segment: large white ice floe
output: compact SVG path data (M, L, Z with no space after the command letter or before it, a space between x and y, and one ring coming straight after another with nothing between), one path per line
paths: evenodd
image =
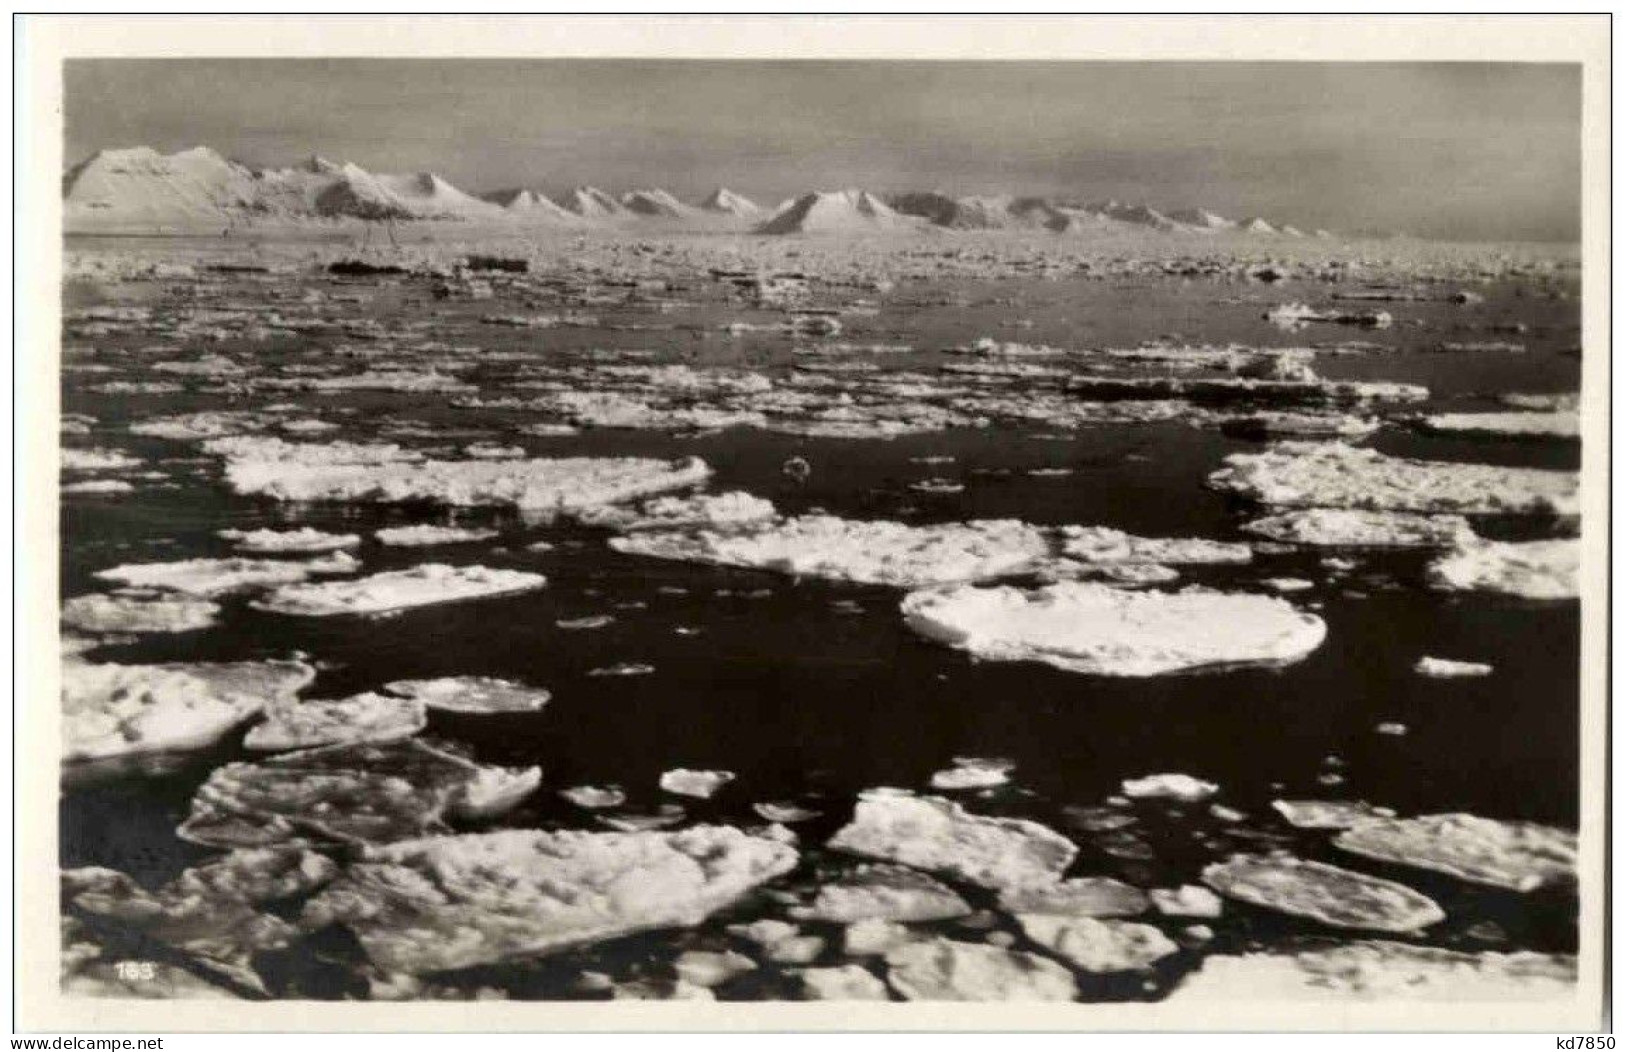
M405 570L384 572L353 580L289 585L276 589L253 603L256 608L283 614L311 617L383 613L414 607L535 590L544 587L547 579L541 574L479 566L453 566L430 563Z
M1172 992L1166 1002L1209 1001L1231 1003L1246 1001L1389 1001L1490 1002L1543 1000L1573 996L1577 979L1577 963L1574 957L1531 952L1503 953L1471 953L1373 939L1296 953L1260 953L1210 956Z
M1581 435L1579 414L1574 412L1501 412L1497 413L1452 413L1431 415L1423 418L1423 426L1429 431L1470 437L1565 439L1578 439Z
M251 728L243 742L246 749L268 751L279 751L366 741L386 741L410 736L423 729L428 719L423 702L370 692L341 699L279 702L266 706L264 721Z
M570 511L644 497L698 485L710 477L710 468L696 457L668 460L635 457L438 460L387 459L383 454L366 452L375 447L345 447L323 457L330 446L276 443L272 440L223 439L209 444L213 450L226 450L225 478L235 492L287 501L339 501L373 503L427 502L455 506L508 506L531 511Z
M1428 579L1433 586L1444 590L1486 592L1535 599L1571 599L1578 595L1581 548L1578 539L1553 539L1527 542L1503 542L1481 541L1462 545L1432 562L1428 569Z
M732 491L719 494L698 494L690 496L667 496L651 499L634 508L615 506L584 509L575 516L582 524L624 531L704 528L711 529L727 529L764 523L776 517L777 512L772 502L741 491Z
M1279 542L1319 547L1386 548L1449 548L1476 538L1468 521L1459 515L1431 515L1406 512L1376 511L1335 508L1309 508L1282 512L1251 521L1241 527L1244 531Z
M1416 932L1444 919L1445 913L1433 900L1403 885L1331 865L1284 856L1236 855L1224 862L1207 866L1202 873L1203 880L1223 895L1256 906L1314 920L1333 927L1400 933Z
M1017 919L1024 933L1034 942L1083 971L1100 974L1146 970L1163 958L1178 952L1178 946L1155 927L1140 923L1116 920L1101 920L1089 917L1068 917L1049 914L1019 914Z
M1014 520L991 520L916 526L898 522L849 520L827 515L806 515L749 532L690 531L649 533L610 539L610 546L621 552L664 558L772 570L789 574L863 583L913 587L978 579L1016 571L1049 553L1049 543L1043 530Z
M353 573L360 567L360 562L346 552L335 552L328 556L306 561L238 558L203 558L163 563L125 564L96 572L95 577L129 587L162 589L200 597L216 597L238 591L304 582L314 575Z
M812 902L792 912L798 919L849 924L870 920L909 922L935 921L965 916L971 912L970 906L952 889L924 873L902 866L879 864L861 867L849 875L820 885Z
M413 973L453 969L543 953L646 930L693 925L797 864L797 853L789 846L724 827L700 826L676 832L605 833L519 830L421 839L374 850L306 905L302 920L310 928L339 922L352 929L373 962L386 970Z
M1579 478L1575 472L1406 459L1340 443L1289 443L1279 444L1259 453L1232 453L1208 479L1210 486L1266 504L1287 507L1325 507L1426 513L1541 514L1574 515L1579 513Z
M1405 819L1389 818L1360 823L1339 835L1333 843L1343 850L1369 858L1444 873L1475 883L1525 892L1548 886L1568 886L1575 880L1577 844L1574 832L1530 822L1502 821L1460 813L1431 815Z
M142 753L203 748L213 744L272 702L290 701L316 676L313 667L296 661L258 661L215 664L126 665L69 660L62 663L64 760L98 759Z
M63 601L60 620L67 626L91 633L172 633L198 630L215 624L220 606L212 601L181 596L143 596L86 594Z
M487 540L498 536L499 531L494 529L471 528L425 524L383 528L376 531L373 537L383 545L397 547L422 547L466 543Z
M480 818L502 813L540 784L540 768L514 769L484 766L415 738L390 742L336 745L284 754L256 763L234 763L215 769L193 797L190 815L177 832L184 840L216 847L255 847L311 840L319 842L388 843L442 830L444 817Z
M391 681L383 689L421 702L430 710L469 714L481 713L534 712L543 708L552 696L548 690L498 678L467 675L431 679Z
M1053 961L1029 953L983 944L940 939L910 943L886 954L890 987L907 1001L950 1001L1067 1002L1077 997L1076 980L1067 969Z
M961 587L949 590L913 592L904 599L901 610L908 625L922 635L987 660L1038 661L1072 672L1118 676L1150 676L1220 666L1287 664L1303 659L1320 645L1326 634L1325 622L1279 598L1192 588L1176 593L1137 592L1089 582L1061 582L1036 589Z
M836 833L827 844L831 849L910 866L994 889L1056 882L1076 856L1077 846L1053 830L1030 820L974 815L949 800L892 789L872 789L861 794L851 822Z
M218 534L221 538L232 541L239 550L254 553L319 553L360 546L361 538L358 534L335 534L307 527L288 530L258 529L249 531L230 529L221 530Z
M677 768L663 773L659 780L660 787L666 792L698 799L708 799L737 777L733 772L717 770L696 770Z

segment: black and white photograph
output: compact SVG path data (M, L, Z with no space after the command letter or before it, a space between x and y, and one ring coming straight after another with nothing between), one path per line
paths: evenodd
M59 451L36 502L55 518L52 544L14 554L45 576L50 688L15 700L52 721L39 751L17 752L53 789L19 805L52 830L43 849L55 898L28 907L66 1017L186 1001L207 1030L357 1004L397 1011L454 1001L467 1029L518 1005L630 1019L637 1002L701 1002L715 1017L789 1003L834 1002L824 1026L902 1026L912 1006L990 1005L983 1027L1087 1029L1114 1011L1154 1028L1205 1028L1228 1011L1331 1031L1381 1019L1518 1029L1523 1020L1602 1020L1605 713L1607 313L1586 240L1608 235L1585 178L1610 145L1585 133L1595 59L1245 57L911 58L933 20L893 18L894 58L431 52L438 20L422 18L418 54L370 54L102 53L61 57L55 142L51 331L15 346L50 377L33 410ZM1606 84L1608 17L1547 27L1601 61ZM548 16L513 17L515 38L551 31ZM322 40L322 17L277 16ZM1088 37L1085 16L1050 23Z

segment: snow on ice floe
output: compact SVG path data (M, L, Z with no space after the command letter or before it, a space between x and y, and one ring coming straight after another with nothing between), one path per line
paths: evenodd
M421 547L468 543L492 539L500 534L496 529L469 528L424 524L379 529L374 534L375 539L386 546L401 547Z
M1123 781L1121 787L1123 795L1131 799L1169 799L1187 803L1199 802L1216 794L1220 790L1217 784L1180 773L1160 773Z
M994 758L961 757L955 759L951 767L934 772L930 779L930 786L935 789L948 791L992 788L1009 783L1009 772L1015 767L1012 761Z
M259 529L248 531L229 529L218 531L217 536L233 542L239 550L252 553L321 553L356 547L362 543L358 534L334 534L308 527L287 530Z
M93 576L129 587L161 589L199 597L215 597L238 591L304 582L314 575L341 575L355 572L361 564L346 552L335 552L326 557L302 562L270 559L230 558L203 558L164 563L126 564L99 571Z
M488 713L531 712L540 711L552 697L548 690L498 678L466 675L428 679L392 681L384 685L383 690L422 702L429 710L469 714Z
M298 584L277 588L252 604L256 608L276 613L312 617L383 613L433 604L513 594L543 588L547 579L541 574L476 566L453 566L431 563L404 570L383 572L355 580Z
M1291 800L1279 799L1272 802L1272 807L1293 827L1307 829L1347 829L1374 819L1395 817L1392 810L1373 806L1363 801L1341 800Z
M913 587L975 579L1013 572L1048 554L1050 546L1043 530L1014 520L990 520L917 526L897 522L849 520L826 515L806 515L747 533L727 533L711 530L650 533L610 539L610 546L621 552L671 559L773 570L799 576L813 576L851 582Z
M609 506L584 509L574 515L584 525L627 531L704 528L723 529L760 524L776 518L777 512L772 502L741 491L718 494L698 494L691 496L667 496L651 499L635 507Z
M315 669L298 661L254 661L217 664L126 665L69 660L62 663L64 759L69 761L106 758L142 753L203 748L212 745L269 704L291 699L315 678Z
M1490 664L1423 656L1417 660L1413 670L1418 674L1432 678L1468 678L1488 676L1494 672L1494 666Z
M1307 508L1282 512L1244 523L1240 529L1278 542L1321 547L1396 548L1450 548L1476 538L1466 518L1457 515L1432 515L1407 512L1377 511L1336 508Z
M479 765L452 752L412 737L384 743L344 744L283 754L257 763L231 763L214 770L193 797L190 814L177 833L183 840L214 847L258 847L307 841L382 844L440 831L446 815L472 819L500 814L534 791L541 779L540 768L511 769Z
M1470 882L1523 892L1550 886L1567 886L1575 880L1577 842L1574 832L1529 822L1498 821L1467 814L1439 814L1406 819L1384 819L1360 824L1339 835L1334 842L1339 848L1365 857L1445 873Z
M213 601L176 596L145 596L106 594L86 594L63 601L60 617L64 625L86 632L97 633L171 633L193 631L209 627L216 623L221 608Z
M1422 425L1427 431L1470 437L1556 439L1578 440L1581 434L1579 414L1574 412L1500 412L1496 413L1455 413L1428 415L1421 420Z
M1192 588L1178 593L1137 592L1089 582L1063 582L1034 589L961 587L942 591L917 591L905 597L901 608L907 625L922 635L986 660L1039 661L1067 671L1110 676L1151 676L1202 668L1243 665L1281 665L1301 660L1321 645L1327 631L1323 621L1278 598Z
M1029 820L977 816L948 800L895 789L870 789L861 794L851 821L827 843L831 849L913 867L994 889L1057 881L1078 852L1076 846L1053 830Z
M957 918L971 914L971 907L952 889L924 873L903 866L877 864L862 866L844 877L821 884L810 904L791 910L797 920L852 924L867 920L922 922Z
M415 973L447 970L540 954L652 929L691 926L797 865L795 849L726 827L700 826L676 832L609 833L518 830L414 840L377 849L345 871L305 907L301 924L312 929L339 922L353 931L373 963L388 971Z
M1245 1001L1391 1001L1488 1002L1525 1001L1572 997L1577 980L1577 960L1571 956L1529 952L1507 953L1466 953L1433 947L1373 939L1295 953L1258 953L1210 956L1172 992L1166 1002L1207 1001L1234 1003Z
M341 699L280 702L268 705L265 710L265 720L250 729L243 742L245 749L264 751L279 751L349 743L391 740L413 736L427 725L427 713L423 702L370 692Z
M1149 904L1145 893L1134 887L1112 878L1102 877L1077 877L1055 883L1024 885L1002 890L998 900L1001 908L1013 914L1048 915L1076 918L1105 918L1134 916L1145 912Z
M288 443L273 439L221 439L207 444L206 449L226 457L225 479L235 492L287 501L341 501L371 503L429 502L452 506L506 506L535 511L571 511L689 488L704 482L712 472L703 461L693 457L671 460L644 458L587 457L502 460L475 459L458 461L416 459L395 447Z
M1487 592L1533 599L1562 599L1578 597L1581 544L1577 539L1555 539L1520 543L1480 541L1462 545L1432 562L1428 569L1428 580L1434 587L1448 591Z
M1067 917L1050 914L1018 914L1016 919L1029 939L1083 971L1096 974L1105 974L1147 970L1159 960L1178 952L1178 947L1155 927L1140 923L1117 920L1102 920L1089 917Z
M904 945L885 954L889 984L896 993L908 1001L1021 1002L1068 1002L1078 994L1075 977L1062 965L1030 953L983 944L938 938Z
M1259 907L1311 919L1333 927L1400 933L1415 932L1444 920L1445 913L1433 900L1403 885L1331 865L1280 855L1236 855L1224 862L1209 865L1202 872L1202 880L1225 896Z
M716 770L694 770L679 768L662 773L659 780L660 787L666 792L698 799L708 799L737 777L733 772Z
M1423 513L1577 515L1579 511L1579 479L1575 472L1406 459L1340 443L1304 443L1288 442L1257 453L1232 453L1208 480L1210 486L1266 504L1288 507L1323 507Z

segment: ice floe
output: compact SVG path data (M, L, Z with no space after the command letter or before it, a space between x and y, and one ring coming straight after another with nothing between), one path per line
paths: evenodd
M250 729L243 742L245 748L263 751L279 751L367 741L387 741L411 736L426 727L427 712L421 701L369 692L335 700L282 701L268 705L265 710L265 720Z
M559 795L576 806L590 810L608 809L618 807L625 803L627 796L624 790L616 786L584 786L568 787L559 791Z
M1448 591L1486 592L1532 599L1566 599L1578 596L1581 549L1579 541L1574 539L1555 539L1527 542L1502 542L1480 541L1462 545L1432 562L1428 569L1428 579L1433 586Z
M1531 822L1502 821L1460 813L1431 815L1405 819L1392 818L1360 823L1333 840L1338 848L1360 856L1448 874L1470 882L1524 892L1548 886L1565 886L1574 883L1578 840L1573 832Z
M547 579L540 574L478 566L452 566L441 564L426 564L406 570L388 571L355 580L288 585L274 590L251 604L259 609L282 614L311 617L383 613L426 605L511 594L543 588Z
M1284 856L1236 855L1224 862L1212 864L1203 870L1202 879L1221 894L1258 907L1312 919L1333 927L1403 933L1419 931L1444 919L1446 913L1431 899L1403 885L1331 865Z
M718 494L699 494L687 497L669 496L651 499L634 508L615 506L584 509L575 516L582 524L625 531L694 528L725 529L767 522L776 517L777 512L772 502L740 491Z
M812 903L792 910L797 919L850 924L868 920L907 922L933 921L963 917L971 912L970 906L952 889L920 871L896 865L877 864L860 867L847 876L820 884Z
M60 620L67 626L91 633L172 633L193 631L209 627L216 623L221 608L213 601L176 596L144 596L105 594L86 594L63 601Z
M1577 440L1581 435L1579 414L1572 412L1501 412L1497 413L1459 413L1437 414L1423 417L1422 424L1426 430L1446 434L1506 438L1566 439Z
M260 529L249 531L229 529L219 531L218 536L234 542L239 550L254 553L318 553L356 547L362 543L358 534L334 534L308 527L288 530Z
M963 757L954 759L953 766L934 772L930 779L930 786L935 789L952 791L989 788L1007 784L1009 780L1009 773L1015 765L1009 760Z
M487 540L498 536L499 530L419 524L415 525L378 529L373 536L381 544L396 547L422 547L466 543Z
M1210 956L1172 992L1166 1003L1201 1001L1233 1003L1259 1001L1379 1001L1500 1002L1542 1000L1574 996L1578 965L1574 957L1531 952L1507 953L1469 953L1374 939L1296 953L1259 953Z
M1017 914L1017 921L1029 939L1083 971L1098 974L1146 970L1163 958L1178 952L1178 946L1155 927L1140 923L1084 917L1067 917L1048 914Z
M843 581L913 587L977 579L1015 571L1049 553L1049 545L1043 530L1013 520L992 520L917 526L897 522L849 520L826 515L809 515L789 519L763 529L741 533L725 533L709 530L652 533L610 539L610 546L621 552L671 559L766 569L799 576L823 577Z
M1417 674L1432 678L1470 678L1488 676L1494 672L1494 666L1490 664L1439 658L1430 656L1423 656L1417 660L1414 670Z
M1467 519L1457 515L1431 515L1406 512L1378 511L1332 508L1309 508L1282 512L1242 524L1243 530L1278 542L1321 547L1382 548L1449 548L1476 539Z
M361 564L346 552L335 552L325 557L301 562L270 559L228 558L203 558L164 563L126 564L99 571L93 576L129 587L162 589L200 597L217 597L238 591L304 582L314 575L341 575L355 572Z
M836 967L808 968L795 973L801 984L801 995L807 1001L890 1001L885 983L860 965L850 964Z
M1134 916L1143 913L1149 906L1145 892L1113 878L1101 877L1077 877L1052 884L1034 884L1004 889L999 896L999 906L1010 913L1102 918Z
M1247 544L1192 538L1143 538L1107 527L1065 526L1058 531L1062 556L1091 564L1139 563L1175 565L1208 564L1237 564L1250 562L1254 554Z
M234 763L215 769L194 796L189 816L177 832L182 840L219 847L255 847L308 841L387 843L441 830L445 816L488 817L512 805L536 788L541 778L540 768L511 769L484 766L413 737L392 742L337 745L285 754L255 763Z
M733 772L713 770L694 770L678 768L663 773L659 780L660 787L666 792L698 799L708 799L737 777Z
M537 512L564 512L645 497L702 484L712 472L703 461L692 457L669 461L646 458L547 458L516 460L414 460L389 447L281 443L276 440L225 439L208 443L210 450L226 455L225 478L235 492L287 501L341 501L375 503L429 502L453 506L507 506Z
M1223 902L1218 896L1206 888L1195 885L1183 885L1176 888L1163 888L1151 889L1148 893L1151 903L1160 914L1170 917L1216 918L1223 914Z
M518 830L414 840L377 849L350 867L305 907L301 922L311 929L339 922L352 930L374 963L390 971L417 973L447 970L542 953L650 929L690 926L796 865L795 849L724 827L700 826L673 833L606 833Z
M1067 671L1110 676L1152 676L1201 668L1255 664L1276 665L1300 661L1320 645L1327 631L1323 621L1278 598L1192 588L1178 593L1144 593L1087 582L1062 582L1031 590L971 587L910 593L900 607L908 625L922 635L987 660L1039 661Z
M1217 784L1180 773L1158 773L1135 779L1125 779L1121 785L1123 795L1131 799L1170 799L1188 803L1201 801L1215 795L1220 788Z
M519 712L536 712L543 708L552 696L548 690L498 678L466 675L428 679L392 681L384 685L383 690L422 702L429 710L469 714Z
M861 794L851 822L836 833L828 844L831 849L898 863L994 889L1055 882L1077 854L1077 847L1060 834L1030 820L976 816L953 802L894 789L872 789Z
M1307 829L1347 829L1374 819L1394 817L1394 812L1385 808L1374 807L1363 801L1339 800L1291 800L1279 799L1272 802L1272 807L1293 827Z
M315 669L298 661L256 661L214 664L127 665L69 660L62 663L64 760L98 759L142 753L203 748L213 744L271 703L292 699L315 678Z
M1288 507L1325 507L1426 513L1575 515L1579 510L1578 474L1571 472L1406 459L1340 443L1288 443L1257 453L1232 453L1208 479L1210 486L1266 504Z
M888 981L893 990L908 1001L953 1001L1062 1002L1073 1000L1077 994L1076 980L1062 965L1029 953L982 944L939 938L909 944L886 953Z

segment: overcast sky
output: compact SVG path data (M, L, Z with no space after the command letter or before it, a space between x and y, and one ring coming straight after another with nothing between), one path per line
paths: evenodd
M1305 227L1395 231L1458 239L1577 239L1580 228L1580 78L1578 65L1170 63L343 60L75 60L66 64L66 153L70 165L100 148L145 145L166 151L202 144L254 166L286 166L315 153L382 171L433 170L471 193L528 185L553 193L584 182L615 190L657 185L691 198L724 184L768 204L804 190L862 186L874 190L941 189L956 193L1013 192L1143 202L1166 210L1200 205L1237 218L1257 214Z

